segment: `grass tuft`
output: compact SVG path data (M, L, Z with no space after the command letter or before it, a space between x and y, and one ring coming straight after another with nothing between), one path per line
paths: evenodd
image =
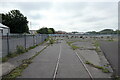
M19 54L26 52L25 48L22 46L17 46L16 49L16 53Z
M101 70L103 71L101 72L108 73L110 72L108 69L101 66L95 65L92 63L88 61L87 61L84 63L91 65L91 66Z
M79 47L71 44L74 43L73 41L71 42L67 42L68 45L71 46L72 49L75 50L79 48L81 47Z
M49 39L49 44L54 44L55 40L52 38Z
M71 46L73 50L79 49L79 47L72 45Z
M14 80L16 77L21 76L21 72L22 73L24 69L28 67L28 65L32 63L31 60L32 59L25 59L27 60L23 60L21 65L20 66L16 68L7 75L3 76L2 79L3 80Z
M101 45L97 42L99 41L95 41L94 46L96 47L95 50L97 52L101 52L99 46Z

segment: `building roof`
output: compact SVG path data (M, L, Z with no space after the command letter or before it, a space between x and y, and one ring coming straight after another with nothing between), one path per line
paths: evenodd
M10 28L6 26L1 23L0 24L0 29L8 28L6 29Z

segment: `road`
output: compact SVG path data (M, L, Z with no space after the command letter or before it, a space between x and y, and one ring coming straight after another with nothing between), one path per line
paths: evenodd
M52 45L47 48L39 55L35 58L34 57L33 63L29 65L29 67L24 70L22 74L23 75L18 78L52 78L50 79L55 78L90 78L89 74L88 73L85 69L81 62L80 63L79 59L74 52L65 42L66 41L61 41L61 43L57 43Z
M108 59L111 64L113 68L114 70L115 68L115 70L118 75L118 42L112 42L104 41L100 41L100 46L106 57ZM120 76L120 71L119 74Z

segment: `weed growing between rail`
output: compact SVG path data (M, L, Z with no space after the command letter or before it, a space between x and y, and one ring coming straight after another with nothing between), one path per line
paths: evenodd
M79 48L81 47L79 47L71 44L75 42L67 42L68 45L71 46L72 49L75 50Z
M95 50L97 53L101 52L100 47L100 45L98 41L96 41L94 42Z
M102 72L106 73L110 73L110 71L108 69L101 66L95 65L92 63L88 61L87 61L84 63L91 65L91 66L96 68L102 70Z

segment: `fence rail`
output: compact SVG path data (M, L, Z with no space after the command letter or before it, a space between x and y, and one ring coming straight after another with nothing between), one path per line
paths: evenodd
M47 38L48 38L48 35L46 34L39 34L35 35L25 34L6 34L8 35L3 35L0 37L2 44L2 46L0 48L2 48L0 52L2 53L2 56L0 56L1 57L3 57L9 54L10 53L12 53L16 51L16 47L19 46L21 46L25 48L26 49L30 47L34 46L42 42Z

